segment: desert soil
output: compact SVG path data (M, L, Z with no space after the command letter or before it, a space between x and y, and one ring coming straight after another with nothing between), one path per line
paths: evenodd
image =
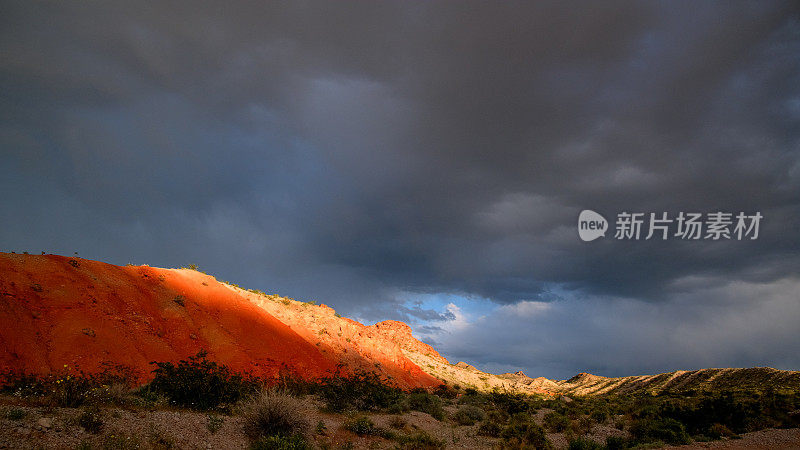
M241 419L236 416L223 416L223 424L214 434L208 429L209 414L182 410L145 410L111 407L103 409L104 425L101 432L95 434L87 432L77 422L82 409L42 407L15 405L13 399L0 399L0 448L27 449L74 449L82 444L97 448L118 448L122 442L131 445L125 448L165 448L158 443L171 443L173 448L190 449L245 449L248 445ZM476 435L478 426L459 426L447 421L439 421L424 413L413 411L402 415L384 414L369 414L370 419L379 427L391 430L393 422L403 421L404 425L398 431L396 422L394 431L410 434L422 430L445 442L448 448L490 449L501 441ZM313 434L316 444L326 444L331 448L339 448L350 443L353 448L396 448L396 442L372 436L359 436L341 428L348 415L322 413L313 399L307 398L305 411L312 429L321 421L326 426L323 434ZM742 435L741 439L701 443L669 448L694 449L708 448L731 449L800 449L800 429L771 429ZM619 430L603 425L593 427L590 438L602 443L608 435L620 434ZM547 434L556 449L567 448L567 442L562 434ZM21 420L9 420L6 413L12 408L24 410L25 415ZM453 405L445 408L449 414L456 410ZM541 410L537 416L541 416L547 411Z

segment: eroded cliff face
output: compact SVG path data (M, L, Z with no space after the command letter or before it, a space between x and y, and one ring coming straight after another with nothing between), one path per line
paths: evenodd
M404 355L398 343L388 338L375 327L368 327L348 319L336 317L331 308L314 306L278 297L255 294L218 282L214 277L186 269L164 269L145 266L118 266L90 260L52 255L23 255L2 253L0 257L0 369L40 373L62 370L66 366L92 372L111 364L122 364L138 370L142 382L150 377L151 361L178 361L205 349L211 358L235 369L267 377L276 377L281 370L288 370L304 378L318 379L339 371L347 374L357 370L377 370L404 388L437 386L440 382L424 372Z

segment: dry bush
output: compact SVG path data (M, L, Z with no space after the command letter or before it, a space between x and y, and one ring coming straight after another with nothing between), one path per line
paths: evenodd
M304 412L304 406L300 400L285 393L273 390L263 391L241 407L241 414L244 419L244 427L246 435L254 441L263 438L273 436L283 436L288 437L295 436L308 437L310 424Z

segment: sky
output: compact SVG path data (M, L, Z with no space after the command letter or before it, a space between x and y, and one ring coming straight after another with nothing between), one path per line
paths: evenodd
M95 1L37 2L3 0L0 13L0 251L69 254L112 263L178 267L193 263L212 275L246 287L326 304L367 324L389 319L403 320L452 362L463 361L493 372L524 370L528 375L564 379L582 371L617 376L700 368L765 366L800 370L800 4L792 1L444 2L135 2ZM763 214L757 239L615 239L613 229L618 213L719 212ZM578 238L577 218L586 208L604 215L612 231L590 243Z

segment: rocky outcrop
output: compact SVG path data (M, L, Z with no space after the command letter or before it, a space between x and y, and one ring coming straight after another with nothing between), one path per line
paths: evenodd
M443 357L431 346L413 337L411 327L403 322L391 320L387 320L373 325L374 328L383 336L394 342L398 343L402 349L409 352L413 352L425 355L443 363L449 362Z

